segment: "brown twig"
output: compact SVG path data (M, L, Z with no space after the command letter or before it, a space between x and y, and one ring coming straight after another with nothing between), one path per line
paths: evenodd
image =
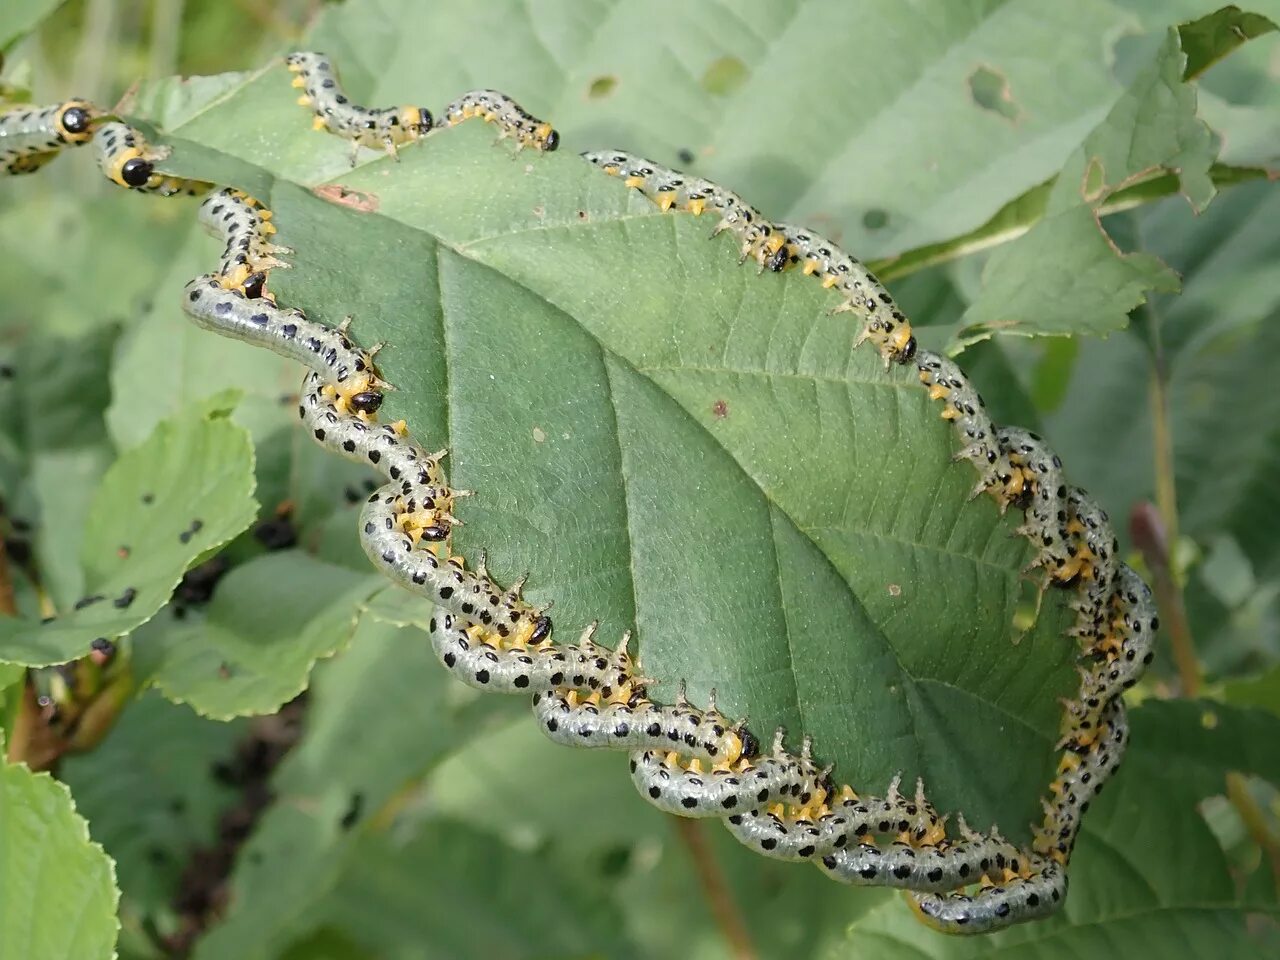
M1227 798L1236 810L1252 839L1258 844L1269 861L1275 884L1280 887L1280 838L1273 833L1263 811L1249 790L1246 777L1238 772L1229 772L1226 777L1226 786Z
M757 960L757 955L741 913L729 890L723 874L707 842L702 823L698 820L683 818L673 818L679 835L693 862L700 884L720 930L730 946L735 960Z
M1153 578L1153 586L1164 627L1170 639L1171 649L1181 682L1183 696L1197 697L1201 684L1201 672L1187 618L1181 589L1172 571L1164 523L1158 510L1150 502L1141 502L1134 507L1130 519L1130 530L1132 538L1142 553Z

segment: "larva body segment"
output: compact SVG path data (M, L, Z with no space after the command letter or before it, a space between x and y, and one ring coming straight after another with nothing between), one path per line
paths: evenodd
M899 793L899 779L894 777L884 798L855 795L849 786L842 787L840 800L826 799L810 808L765 811L754 810L729 817L725 825L740 842L771 858L790 861L810 860L815 862L838 851L860 843L874 844L876 837L904 842L912 846L932 846L946 838L943 820L925 798L922 782L918 781L914 799Z
M969 461L979 473L979 480L971 494L971 498L991 488L1011 496L1022 494L1021 472L1015 481L1012 461L999 443L995 425L986 410L985 404L977 390L954 362L930 351L920 351L916 362L921 382L927 387L930 399L943 402L941 417L952 422L960 436L963 446L952 459Z
M100 114L89 101L77 98L45 107L19 106L0 112L0 167L6 174L15 175L35 172L53 159L66 147L85 144L92 138L92 125Z
M439 613L430 620L429 631L434 651L444 666L459 680L469 686L495 693L540 695L559 687L569 686L578 690L600 691L604 697L629 686L633 674L632 665L624 646L614 651L593 642L594 627L587 629L577 645L555 645L546 640L517 646L518 637L511 643L500 645L499 638L485 636L486 632L447 613Z
M289 267L275 254L290 253L289 249L273 243L270 239L277 231L271 220L271 213L262 203L242 192L231 188L225 188L205 198L199 206L198 219L207 231L224 242L224 250L216 273L224 286L254 295L262 289L254 279L277 267Z
M1062 461L1035 433L1017 427L1002 427L996 432L1001 446L1008 454L1015 469L1020 472L1031 494L1019 532L1036 544L1038 552L1030 567L1044 566L1052 579L1065 584L1080 576L1081 564L1074 540L1068 533L1067 490L1062 478Z
M913 847L907 843L895 842L885 848L866 843L848 845L816 861L819 869L831 878L845 884L895 887L923 892L943 892L956 889L984 878L1003 878L1010 875L1019 875L1026 865L1027 857L994 832L990 837L974 834L971 838L940 846Z
M1047 917L1058 910L1066 896L1067 880L1065 869L1056 862L1035 858L1030 877L1015 877L1001 884L984 889L972 896L961 894L909 894L908 898L917 919L935 930L953 935L973 935L985 933L1017 923Z
M212 187L208 183L161 174L154 170L154 164L169 157L169 149L152 147L139 132L120 121L108 121L97 126L92 140L100 168L108 179L120 186L140 192L153 193L166 197L184 194L193 196L202 194Z
M293 85L305 90L297 102L314 110L313 126L352 142L351 165L355 166L360 146L383 150L394 159L398 148L423 137L431 130L434 122L430 111L423 107L371 108L353 104L343 89L329 58L324 53L301 51L286 55L285 61L289 71L295 74Z
M691 761L688 767L682 765L678 754L649 750L634 751L630 756L631 777L638 790L656 807L670 813L695 818L724 817L738 810L750 810L781 802L805 807L811 802L825 773L817 768L810 758L808 740L799 757L787 753L782 746L783 736L781 730L776 734L771 754L752 761L742 760L733 771L715 768L703 773L699 760Z
M1033 846L1037 853L1053 856L1065 865L1069 858L1085 811L1121 763L1127 746L1129 733L1127 715L1123 700L1117 697L1107 702L1097 726L1097 733L1087 744L1073 743L1064 753L1059 764L1057 777L1050 785L1050 796L1045 802L1045 818L1035 837Z
M596 749L674 751L727 769L744 757L753 757L756 750L754 738L739 725L734 725L716 709L713 702L706 712L693 707L685 700L673 706L658 705L630 692L636 680L628 673L623 683L614 682L614 690L622 690L622 696L612 700L604 685L597 689L602 700L576 697L574 690L562 689L552 690L534 697L534 712L540 728L548 738L562 745Z
M515 141L517 152L527 147L544 152L552 152L558 148L560 139L558 132L548 123L531 115L513 99L500 91L485 89L468 92L447 105L442 115L444 124L450 127L474 118L493 123L499 128L499 139L510 138Z

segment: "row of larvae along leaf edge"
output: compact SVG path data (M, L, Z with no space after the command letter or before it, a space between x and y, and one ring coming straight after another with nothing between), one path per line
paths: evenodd
M548 738L567 746L628 751L633 784L656 807L683 817L719 818L739 841L768 858L809 862L840 883L901 888L918 920L944 933L976 934L1051 915L1065 902L1068 864L1083 814L1122 760L1129 730L1122 695L1149 663L1157 621L1148 585L1117 557L1118 545L1105 511L1082 490L1064 481L1061 460L1029 431L993 424L978 393L953 361L918 348L910 323L884 286L856 259L806 227L768 221L744 199L716 184L616 150L583 153L586 160L665 210L716 217L713 234L732 234L741 263L752 260L761 272L799 271L840 296L835 310L852 312L864 323L857 344L870 343L888 365L910 364L961 440L955 459L969 462L978 474L973 492L1024 511L1019 532L1033 543L1045 583L1071 588L1076 619L1070 632L1085 658L1077 697L1065 704L1058 766L1030 849L1019 849L997 832L978 833L958 817L953 834L918 784L904 794L896 777L881 797L839 784L815 758L808 738L792 753L780 729L765 743L710 704L698 709L681 692L673 706L652 702L625 636L614 649L596 642L594 624L573 645L556 642L550 617L521 598L521 582L505 588L449 550L456 502L470 492L450 488L442 463L445 454L416 445L404 421L380 423L377 417L388 384L380 377L373 350L356 346L346 322L332 328L278 302L267 286L271 271L287 265L270 210L242 191L164 174L157 169L168 154L123 121L78 98L44 108L17 107L0 114L0 166L10 175L33 173L66 148L89 143L106 178L124 188L164 196L203 195L199 221L225 244L217 268L187 283L181 306L199 327L273 351L306 367L297 413L304 429L326 448L377 469L385 479L360 510L360 541L371 563L393 582L435 604L429 638L440 661L459 681L482 691L531 695L538 726ZM492 123L521 150L551 151L561 142L555 129L497 90L469 91L435 117L424 107L369 108L352 103L326 55L299 51L284 58L316 128L350 141L354 166L361 145L389 152L469 119ZM52 669L64 679L39 697L44 720L64 723L111 686L128 656L126 646L104 640L83 662Z

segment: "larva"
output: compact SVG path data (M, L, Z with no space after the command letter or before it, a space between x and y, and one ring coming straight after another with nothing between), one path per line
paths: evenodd
M1070 487L1067 496L1069 515L1067 532L1076 539L1078 555L1082 561L1082 590L1075 603L1078 614L1077 623L1071 634L1085 640L1099 637L1104 607L1111 593L1115 577L1119 545L1106 512L1084 491L1077 487Z
M926 385L931 399L945 401L941 416L952 422L960 434L964 446L952 458L956 460L968 460L978 471L980 479L970 494L971 498L987 490L994 490L1004 506L1022 495L1024 487L1020 470L1016 472L1008 454L1002 448L996 434L996 427L987 413L984 401L955 363L929 351L919 351L917 365L921 382Z
M224 250L215 274L226 287L243 291L251 297L260 297L267 272L272 268L289 266L274 255L291 252L287 248L274 244L269 238L276 233L271 214L260 202L238 190L225 188L205 198L200 205L197 218L207 231L223 240Z
M499 139L510 137L515 141L517 151L529 147L546 152L555 151L559 145L560 135L550 124L531 115L510 97L496 90L475 90L467 93L448 104L442 115L444 124L451 127L475 117L496 124L499 129Z
M1117 697L1107 702L1098 727L1099 734L1086 745L1072 745L1063 755L1059 764L1057 777L1050 785L1050 798L1044 800L1045 818L1034 839L1033 846L1038 853L1053 856L1064 864L1068 860L1084 814L1093 798L1098 794L1122 761L1128 742L1127 712L1121 698Z
M909 901L917 918L931 928L948 934L971 935L985 933L1017 923L1046 917L1058 910L1066 895L1067 881L1065 869L1054 861L1037 858L1032 863L1030 876L1013 878L998 885L984 889L972 896L961 894L908 894Z
M554 689L534 696L534 712L540 728L554 742L576 747L624 750L670 750L728 769L742 759L751 759L758 754L758 743L742 724L733 724L716 709L714 691L706 712L690 706L682 688L674 706L657 705L632 692L638 681L627 675L624 683L613 680L614 697L603 683L595 695L584 700L571 689Z
M439 613L430 619L429 630L434 651L444 666L459 680L469 686L490 692L516 694L538 693L565 686L580 690L600 691L606 697L628 689L632 681L632 665L626 650L627 635L619 648L611 650L594 642L595 623L585 630L576 645L558 646L541 637L532 644L517 644L500 645L483 639L484 631L447 613Z
M817 274L824 287L837 289L845 299L836 311L852 311L866 318L864 329L855 346L865 341L874 343L885 359L886 367L890 362L907 363L916 355L917 344L909 322L884 286L862 263L828 240L802 226L777 223L776 230L787 242L776 252L770 267L780 271L790 262L800 264L803 274Z
M264 300L250 298L241 290L227 288L220 276L207 274L190 281L183 290L183 309L198 326L233 338L265 347L280 355L297 361L332 380L338 396L336 408L341 414L349 410L370 416L380 407L383 397L380 389L386 385L377 376L372 364L372 355L355 347L346 335L344 328L332 329L309 320L300 310L283 310Z
M168 157L169 148L155 148L150 146L139 132L120 121L109 121L98 125L93 135L93 143L100 168L106 177L118 185L141 192L155 193L166 197L181 194L198 195L210 189L211 184L155 173L154 164Z
M895 838L912 846L937 844L946 837L943 820L925 798L922 781L918 781L914 800L899 793L900 778L894 777L884 798L858 797L848 785L841 788L839 801L825 796L811 808L793 809L789 815L783 810L753 810L731 816L726 821L727 828L742 843L771 858L789 861L818 860L844 848L849 844L870 843L877 836Z
M966 838L950 844L915 847L897 840L885 848L866 842L846 846L817 860L819 868L829 877L845 884L897 887L922 892L946 892L986 878L1006 879L1022 875L1027 868L1028 858L1005 840L993 829L988 837L966 829Z
M1053 580L1066 583L1079 576L1082 562L1078 554L1075 540L1067 532L1068 517L1065 485L1062 480L1061 459L1034 433L1016 427L1001 427L996 432L1002 449L1008 453L1015 470L1020 472L1031 494L1023 522L1018 531L1036 544L1038 552L1028 568L1045 566Z
M740 242L740 263L752 258L764 269L780 271L792 262L804 262L804 274L817 273L826 288L835 288L843 298L836 311L852 310L866 319L855 346L869 340L875 344L888 366L892 362L906 363L913 358L918 347L909 322L883 286L859 261L805 228L769 222L761 213L738 195L705 179L690 177L646 159L617 151L593 151L582 154L584 158L610 175L623 178L625 184L639 191L665 211L675 208L699 215L710 208L721 213L712 237L728 229Z
M352 142L351 165L355 166L360 146L383 150L395 159L398 148L423 137L431 130L434 122L430 111L423 107L405 106L394 108L369 108L350 103L329 60L324 53L300 51L287 55L285 61L289 70L296 74L291 84L305 91L298 99L299 104L314 109L313 129L327 131Z
M91 103L82 99L72 99L62 103L41 108L31 107L20 107L9 109L0 114L0 167L8 174L15 175L34 172L56 157L64 147L84 144L92 138L92 125L100 113Z
M695 758L684 764L677 752L665 753L659 750L636 750L630 756L631 776L636 787L652 804L665 811L687 817L723 817L737 810L750 810L780 802L808 806L827 773L818 769L810 758L811 743L806 737L799 757L785 752L783 731L777 730L770 754L753 760L743 760L733 769L714 768L703 772L701 761Z
M584 152L583 157L609 174L622 178L626 186L636 189L658 205L664 212L674 207L698 215L708 210L719 211L720 219L712 231L713 238L726 230L735 235L740 244L740 264L750 258L756 260L762 271L787 241L761 213L735 193L701 178L689 177L645 159L614 151Z

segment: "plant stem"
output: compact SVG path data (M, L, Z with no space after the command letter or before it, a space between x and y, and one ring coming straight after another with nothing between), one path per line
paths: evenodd
M701 886L720 930L729 944L735 960L757 960L758 956L752 943L741 913L729 890L719 866L707 842L702 823L697 820L674 817L677 831L693 862Z
M1142 553L1152 576L1154 590L1163 625L1170 639L1171 650L1180 679L1183 696L1194 697L1199 694L1202 677L1187 618L1181 589L1171 567L1164 523L1157 508L1147 501L1134 506L1130 520L1131 537Z
M156 0L152 8L150 48L149 55L149 77L154 80L177 72L182 22L185 0Z
M1265 815L1249 790L1246 778L1241 773L1232 771L1226 775L1226 789L1228 799L1235 808L1251 837L1260 847L1269 860L1275 883L1280 886L1280 839L1270 829Z

